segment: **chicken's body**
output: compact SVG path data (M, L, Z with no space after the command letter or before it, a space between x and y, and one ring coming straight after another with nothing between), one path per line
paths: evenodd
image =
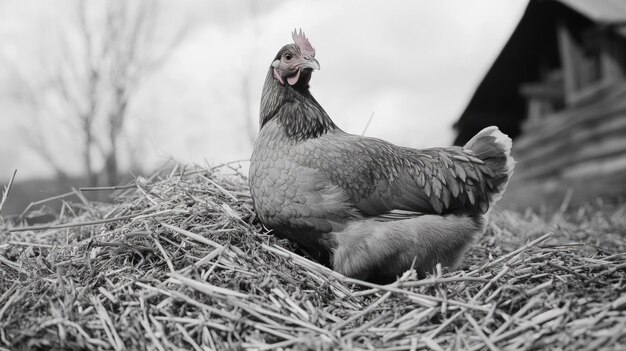
M494 127L483 130L464 147L435 148L420 150L397 146L381 140L349 134L339 129L308 91L311 70L303 65L285 73L280 62L286 54L298 54L297 36L295 45L288 45L281 49L267 75L261 105L261 127L251 160L250 185L256 211L262 222L277 233L295 241L316 258L327 263L342 274L363 279L382 281L392 279L414 264L420 276L430 272L437 263L453 267L476 234L483 230L485 214L502 193L512 172L513 161L509 154L511 141Z

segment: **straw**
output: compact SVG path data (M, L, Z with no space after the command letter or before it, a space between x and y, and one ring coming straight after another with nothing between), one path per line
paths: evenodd
M29 227L20 225L20 218L4 218L0 230L0 349L162 350L177 349L207 350L212 349L327 349L436 350L459 349L591 349L626 344L626 244L622 235L626 230L626 205L587 205L581 209L572 208L567 197L555 214L494 210L484 235L474 244L457 270L439 268L435 274L418 281L414 271L408 271L394 284L381 285L346 277L302 255L293 243L273 235L255 217L246 180L230 163L219 168L179 165L124 186L84 188L80 191L119 191L113 205L86 201L78 191L32 203L25 214L50 201L64 201L63 214L53 223ZM65 202L71 197L78 203Z

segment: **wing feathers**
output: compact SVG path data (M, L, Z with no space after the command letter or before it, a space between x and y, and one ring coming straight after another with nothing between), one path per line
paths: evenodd
M450 190L452 197L457 198L459 197L460 193L460 188L458 182L454 180L451 181L447 183L450 185L448 187ZM448 205L445 206L448 207Z
M425 149L419 150L396 146L378 139L345 134L333 134L332 140L326 140L324 136L306 141L309 147L322 150L312 162L306 165L320 169L329 181L343 189L353 201L357 209L367 216L381 215L397 209L429 213L441 213L463 211L486 211L494 184L493 179L500 176L489 167L497 161L506 163L506 159L498 160L499 154L491 151L486 144L489 140L477 139L474 144L479 145L480 155L471 150L458 147ZM491 158L488 165L482 158L483 154Z

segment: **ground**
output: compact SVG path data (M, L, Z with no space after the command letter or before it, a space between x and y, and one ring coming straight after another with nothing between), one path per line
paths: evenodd
M29 227L18 217L1 219L0 231L0 350L79 350L261 349L375 349L379 350L448 349L626 349L626 242L626 205L594 202L573 206L565 200L553 210L532 211L494 210L486 232L468 253L460 269L451 272L439 271L420 281L411 270L393 284L382 286L346 278L301 256L291 243L277 238L259 224L253 211L245 179L236 167L207 168L179 166L110 191L116 196L115 204L99 204L84 199L77 203L62 202L61 212L55 222Z

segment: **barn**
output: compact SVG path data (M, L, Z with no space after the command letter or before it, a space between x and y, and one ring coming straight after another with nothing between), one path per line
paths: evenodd
M484 126L497 125L514 139L514 154L518 162L512 192L529 189L529 184L537 185L542 193L572 192L577 199L601 196L618 197L626 194L626 0L531 0L512 35L474 93L466 108L454 126L457 134L454 144L461 145Z

